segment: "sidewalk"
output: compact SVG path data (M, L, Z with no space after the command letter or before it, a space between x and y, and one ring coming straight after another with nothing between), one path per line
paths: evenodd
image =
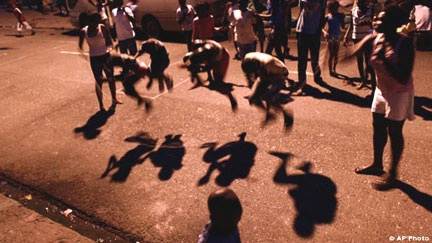
M81 235L74 231L43 216L25 207L18 202L3 195L0 195L0 241L5 243L12 242L94 242L94 241Z
M50 219L28 208L19 202L13 199L6 193L2 189L0 197L0 242L89 242L94 242L94 241L61 224L57 223ZM69 30L73 29L68 17L56 16L54 12L44 15L34 10L22 10L29 23L37 30L40 29L60 29ZM17 20L13 13L3 8L0 11L0 28L15 28ZM29 193L26 200L30 201L33 199ZM6 187L6 182L2 182L2 188Z
M27 20L30 25L37 30L38 29L51 29L70 30L75 29L70 22L68 17L56 15L58 11L54 12L50 12L45 15L35 10L31 10L23 9L23 13ZM0 28L15 28L17 20L13 13L8 11L4 8L0 8Z
M72 209L69 206L34 189L10 179L0 173L0 242L10 243L19 242L75 242L79 243L84 242L129 242L119 236L119 230L111 228L102 222L98 222L96 219L84 214L78 209ZM113 234L114 230L117 234Z

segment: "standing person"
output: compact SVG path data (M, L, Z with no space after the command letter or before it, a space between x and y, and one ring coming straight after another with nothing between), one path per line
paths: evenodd
M290 54L289 55L290 49L288 46L289 35L291 34L292 24L292 8L298 5L299 0L283 0L282 5L282 23L284 27L283 26L282 40L282 44L284 51L284 57L288 59L292 58Z
M284 62L285 57L282 51L283 40L283 36L286 32L284 30L285 26L283 25L282 16L282 5L281 0L269 0L268 10L268 14L262 14L259 16L270 20L270 24L271 28L265 53L271 54L274 48L277 56L280 61Z
M121 104L123 103L116 99L116 92L115 81L113 75L113 67L110 61L110 57L109 50L112 46L112 41L109 32L101 22L100 16L96 11L88 16L88 25L81 29L79 39L79 46L80 50L83 50L84 38L88 44L89 48L90 64L96 83L95 87L100 109L101 111L105 111L103 104L103 97L102 90L103 76L102 72L104 72L109 84L109 88L111 93L112 103L110 110L114 111L117 104Z
M214 24L214 19L213 15L210 14L210 6L209 4L205 2L196 6L197 16L194 18L193 23L192 42L193 42L198 39L203 40L210 40L214 39L214 32L221 31L225 29L224 27L215 27Z
M192 5L186 4L186 0L179 0L179 5L180 5L176 12L177 16L176 19L178 23L181 27L184 37L184 39L187 44L187 50L191 52L192 42L192 38L193 20L196 14L196 13Z
M415 22L417 29L417 41L416 45L418 50L432 50L432 12L431 7L432 3L430 1L427 7L427 1L425 0L423 1L419 1L415 6L415 13L414 11L415 18Z
M16 25L17 33L18 31L17 37L23 37L22 31L23 27L23 26L32 33L30 34L33 35L36 33L33 29L32 27L27 21L21 10L17 7L16 2L13 0L9 0L9 4L10 4L13 10L13 12L18 21Z
M370 0L356 0L356 4L351 11L352 16L352 20L344 37L344 44L347 45L351 39L355 44L359 42L367 35L373 32L372 23L373 15L374 17L373 7L370 3ZM358 52L356 56L358 69L360 76L361 81L357 88L360 89L366 86L367 80L367 74L369 73L371 76L372 92L375 87L375 80L373 71L368 62L370 58L371 52L371 45L363 45L362 51Z
M239 5L238 0L231 0L233 1L228 1L225 5L223 20L227 19L227 24L224 25L229 27L227 27L228 39L229 41L233 41L234 47L236 54L234 55L234 59L239 60L240 60L239 48L237 44L237 42L235 38L235 31L234 33L235 25L233 15L233 11L239 10Z
M243 59L246 54L250 52L255 52L256 48L256 37L254 31L253 26L256 22L256 20L253 13L247 9L248 0L239 0L239 8L232 11L232 13L229 17L234 26L234 42L237 44L239 59Z
M268 9L266 7L265 2L266 4L266 0L254 0L249 4L248 8L255 12L256 22L254 25L254 30L259 42L260 46L260 52L264 52L265 31L265 28L263 18L259 15L261 14Z
M311 62L314 77L314 81L318 83L322 82L321 71L319 65L320 38L322 29L325 23L325 11L327 4L327 0L300 0L300 11L296 26L298 55L298 79L297 94L301 94L306 83L306 71L308 59L308 52L310 52Z
M354 170L358 174L365 174L382 175L380 179L373 183L373 187L378 190L388 189L396 180L398 172L398 167L404 148L404 138L402 132L405 120L412 120L415 118L414 113L414 92L412 75L414 63L414 57L415 53L412 41L408 36L402 35L397 33L397 28L403 24L408 23L408 14L399 7L390 5L386 7L384 11L379 14L375 23L375 29L378 34L373 43L373 49L370 63L375 70L377 84L371 109L373 118L373 138L374 158L372 164L364 168L359 167ZM388 173L384 173L383 166L383 153L388 137L390 138L391 148L391 165Z
M135 19L134 20L134 15L132 11L129 6L124 6L124 0L114 0L112 12L113 21L114 23L118 41L118 45L121 53L126 54L133 56L137 53L137 47L135 39L135 33L133 28Z
M235 192L228 188L224 188L215 191L210 194L207 202L210 215L210 220L204 227L202 232L199 236L198 243L222 242L237 243L241 243L240 234L238 228L238 224L241 219L243 210L239 199Z
M336 68L338 61L338 57L340 41L339 39L341 31L341 28L344 28L344 15L338 12L339 6L339 2L335 0L328 3L328 10L329 12L326 17L326 22L328 26L328 30L323 29L324 36L326 37L328 44L328 50L330 54L328 62L328 67L330 71L330 76L337 76Z

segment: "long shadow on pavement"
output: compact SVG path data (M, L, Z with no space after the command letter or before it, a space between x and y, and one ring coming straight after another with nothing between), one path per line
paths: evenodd
M333 101L341 102L354 105L361 107L366 108L371 106L371 99L361 97L346 91L336 88L330 85L323 81L321 82L317 82L318 85L330 91L331 92L323 92L318 89L311 86L307 85L303 88L305 95L308 95L318 99L327 99Z
M98 111L87 120L86 124L80 127L75 128L74 131L76 133L82 133L85 138L89 140L94 139L101 133L101 129L100 128L105 125L110 116L114 115L114 111L110 110L111 111Z
M160 145L156 151L153 151L145 157L149 157L155 167L161 167L158 177L161 181L169 180L172 176L175 170L178 170L182 168L182 161L186 151L182 140L180 139L182 135L174 135L170 134L165 136L165 141Z
M297 212L296 218L294 224L294 229L299 236L306 238L312 236L314 232L316 224L329 223L333 222L337 208L337 201L336 196L337 188L333 181L328 177L318 174L311 173L310 169L312 165L310 161L305 161L300 168L301 173L291 174L287 174L287 166L289 161L294 155L290 153L284 153L271 151L270 154L281 159L282 161L273 179L275 183L282 184L295 185L296 187L289 189L289 195L294 199Z
M215 170L219 170L219 174L216 178L216 183L220 186L229 186L236 178L247 178L250 172L251 168L254 164L257 148L255 144L250 142L245 141L246 133L244 132L239 135L239 140L235 141L229 142L217 148L216 149L217 143L205 143L199 148L208 148L203 157L203 161L210 164L207 173L199 180L198 185L200 186L208 183L211 175ZM222 159L228 156L229 157L223 160Z
M141 164L145 161L149 153L155 148L157 140L150 137L148 133L142 132L134 136L125 139L126 142L135 142L140 144L132 149L128 151L118 160L115 155L111 156L108 162L107 168L101 176L101 178L105 178L112 170L117 169L117 170L111 177L111 182L125 182L131 171L134 166Z
M432 120L432 99L431 99L427 97L418 97L416 96L414 100L415 104L414 111L416 115L421 116L424 120L428 120L428 121Z
M432 212L432 196L428 194L418 191L417 189L410 185L406 183L399 180L397 180L394 186L394 188L396 188L400 190L406 194L416 203L424 208L430 212Z

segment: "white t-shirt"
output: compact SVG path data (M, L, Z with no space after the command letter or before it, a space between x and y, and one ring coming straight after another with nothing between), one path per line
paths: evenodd
M176 12L177 13L177 17L176 20L178 21L183 17L181 16L187 15L185 19L181 25L183 31L191 31L193 28L193 21L195 13L195 12L194 8L190 5L186 5L186 8L183 8L179 7ZM188 13L189 11L189 15Z
M432 29L432 18L431 9L426 6L420 5L416 5L414 14L415 16L415 21L417 28L418 31L431 31Z
M85 38L88 44L89 48L89 56L91 57L98 56L102 56L109 52L107 47L106 44L105 40L101 27L101 25L98 26L98 31L97 35L93 37L89 37L87 31L88 33L88 26L84 27L83 29L85 33Z
M256 20L252 13L248 11L241 11L240 9L236 9L232 11L232 16L230 16L232 22L234 26L234 40L241 44L250 44L257 40L253 29L253 24L255 24Z
M129 20L127 15L132 16L134 16L132 11L129 7L125 7L120 10L119 8L112 9L112 13L113 21L115 25L118 40L126 40L135 37L135 33L133 29L133 25Z

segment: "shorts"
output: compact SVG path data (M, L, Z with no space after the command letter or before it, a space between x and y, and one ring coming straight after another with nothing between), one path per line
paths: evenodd
M406 119L411 120L415 120L414 107L414 91L401 92L393 94L382 94L381 90L376 88L372 104L371 110L373 113L384 114L386 119L397 121L401 121Z

